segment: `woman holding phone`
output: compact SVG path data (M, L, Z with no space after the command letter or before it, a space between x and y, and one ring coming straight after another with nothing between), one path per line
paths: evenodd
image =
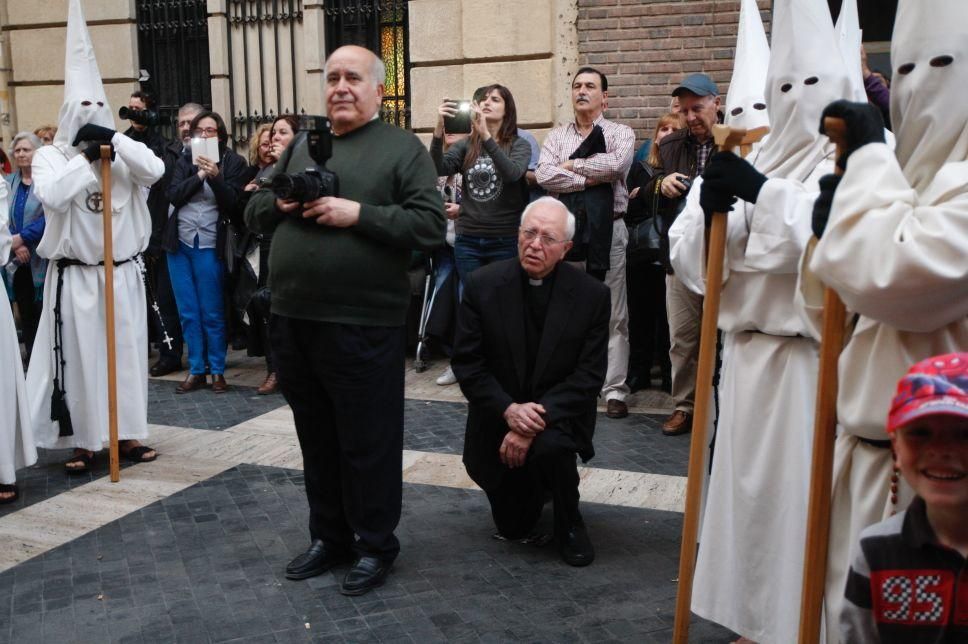
M517 239L521 213L528 202L528 189L525 177L531 155L530 144L518 135L515 103L510 91L502 85L494 84L477 91L471 106L471 131L470 138L457 142L444 153L445 120L458 115L458 102L445 98L438 110L438 117L430 150L440 176L447 176L457 173L462 175L463 191L454 244L455 263L461 281L482 265L517 256Z

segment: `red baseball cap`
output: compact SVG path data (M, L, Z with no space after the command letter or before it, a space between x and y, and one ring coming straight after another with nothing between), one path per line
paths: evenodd
M968 418L968 352L959 352L932 357L915 364L898 383L897 391L893 399L888 417L887 430L890 433L918 418L930 415L948 415Z

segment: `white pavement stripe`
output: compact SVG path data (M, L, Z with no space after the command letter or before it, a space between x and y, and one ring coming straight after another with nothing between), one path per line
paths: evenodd
M6 544L0 551L0 573L26 560L71 541L93 530L224 471L233 464L220 461L185 457L181 458L159 458L156 462L142 464L122 470L120 483L113 484L107 476L0 518L0 543Z
M75 539L91 531L242 463L302 470L302 458L289 409L283 407L224 431L206 430L150 425L150 444L161 454L157 461L124 468L119 484L112 484L107 476L0 518L0 542L7 547L0 549L0 572ZM686 478L682 477L586 467L579 467L582 501L635 508L682 512ZM467 475L460 455L403 450L403 479L406 483L465 489L479 489Z

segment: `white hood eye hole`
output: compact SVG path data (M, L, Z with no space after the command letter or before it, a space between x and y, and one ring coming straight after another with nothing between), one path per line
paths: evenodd
M953 61L953 57L949 55L942 55L934 58L929 61L929 64L933 67L944 67L950 65Z
M792 88L793 87L791 83L784 83L780 88L781 92L785 92L783 93L789 92Z
M807 85L813 85L818 83L819 82L819 78L815 76L812 76L805 79L804 84Z
M897 69L898 73L904 75L909 74L915 67L915 63L907 63L902 65Z
M104 105L104 103L100 101L97 101L97 105L100 107L103 107Z
M91 101L83 100L85 101L81 101L81 105L86 107L92 105L92 103Z
M733 116L737 116L743 112L743 108L741 107L736 107L731 110L730 114Z
M767 108L766 107L765 103L759 103L759 102L753 104L753 108L757 110L764 110Z

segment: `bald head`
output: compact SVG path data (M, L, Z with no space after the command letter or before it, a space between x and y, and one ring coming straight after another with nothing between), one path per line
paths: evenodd
M339 136L363 126L379 113L384 91L385 67L381 60L370 50L354 45L347 45L339 48L332 53L325 63L324 70L326 89L327 114L332 124L333 132Z

